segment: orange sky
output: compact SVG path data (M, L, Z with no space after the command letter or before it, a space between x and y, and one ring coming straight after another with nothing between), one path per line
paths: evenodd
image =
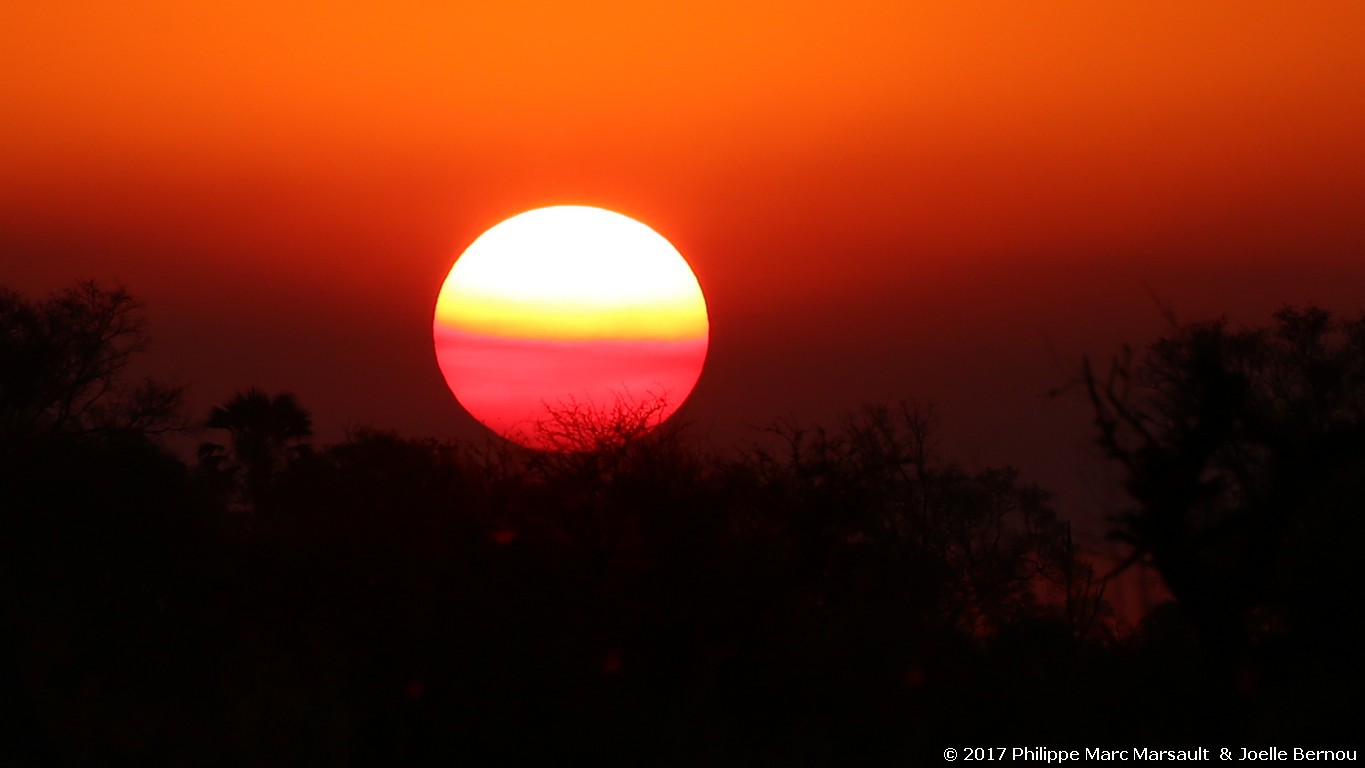
M156 349L148 365L192 383L196 408L250 385L296 390L324 431L349 421L445 435L471 428L450 402L431 353L430 307L454 256L491 224L527 208L560 203L601 204L663 231L692 263L711 307L712 347L707 369L684 413L724 440L784 412L823 420L868 398L915 397L942 403L947 443L968 459L1016 463L1045 484L1076 486L1076 457L1086 454L1084 407L1040 398L1085 351L1103 355L1125 339L1142 342L1162 327L1148 288L1189 318L1221 313L1260 322L1281 302L1312 300L1351 311L1365 304L1365 4L1358 2L1131 0L1056 2L597 2L220 4L161 2L88 4L16 1L0 10L0 245L4 283L36 292L86 276L124 282L150 305Z

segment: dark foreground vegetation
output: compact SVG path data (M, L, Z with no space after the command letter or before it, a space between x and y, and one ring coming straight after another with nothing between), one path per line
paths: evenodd
M310 446L310 416L291 395L246 390L198 422L205 445L189 460L167 452L158 435L188 425L175 387L127 381L124 365L144 344L139 308L125 293L87 284L39 302L0 289L0 713L0 765L461 765L465 764L720 765L940 764L946 746L1358 746L1362 516L1365 497L1365 320L1340 321L1316 309L1282 311L1267 330L1235 330L1222 323L1179 326L1145 352L1079 375L1076 390L1094 404L1099 443L1125 471L1130 510L1110 524L1138 562L1157 569L1174 599L1131 628L1113 620L1103 584L1042 491L1006 468L969 472L936 453L931 408L868 406L831 429L780 425L744 454L719 456L669 428L642 430L643 411L561 411L550 426L583 451L539 454L503 444L459 445L359 429L338 445Z

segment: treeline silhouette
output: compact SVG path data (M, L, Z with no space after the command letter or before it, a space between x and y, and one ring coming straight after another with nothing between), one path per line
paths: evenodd
M1270 329L1233 330L1224 322L1177 326L1144 355L1124 354L1101 376L1087 362L1076 381L1095 407L1097 440L1125 472L1131 508L1111 523L1137 562L1155 567L1174 598L1131 628L1113 617L1098 575L1043 491L1004 467L970 472L937 451L934 410L913 404L865 406L831 428L778 423L746 449L721 454L671 425L646 431L652 406L559 410L546 424L572 451L539 453L498 441L467 445L358 428L337 444L313 446L311 416L292 394L246 389L197 422L204 443L190 460L168 451L159 436L191 426L175 386L127 380L127 363L146 346L145 321L128 292L86 283L39 301L0 289L0 710L0 765L440 765L569 761L611 765L821 765L938 763L946 746L1016 746L1349 745L1359 738L1360 539L1365 456L1365 319L1341 321L1318 309L1281 311Z

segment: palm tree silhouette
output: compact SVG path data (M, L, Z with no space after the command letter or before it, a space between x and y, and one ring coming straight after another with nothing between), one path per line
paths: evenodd
M259 507L267 497L270 488L279 472L306 447L300 441L312 435L310 414L301 406L293 393L282 392L272 396L256 387L237 394L223 405L212 408L206 424L207 428L228 430L230 452L222 444L204 443L199 448L200 465L213 474L235 481L246 503Z

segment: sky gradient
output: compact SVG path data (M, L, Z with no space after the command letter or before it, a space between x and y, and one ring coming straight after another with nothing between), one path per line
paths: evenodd
M1162 330L1161 302L1187 320L1219 315L1260 324L1282 303L1312 301L1347 312L1365 307L1365 9L1360 2L919 2L614 4L608 2L331 4L285 8L249 1L212 9L157 2L78 7L21 0L0 13L0 250L4 284L38 293L87 277L124 283L149 306L154 345L147 371L187 382L198 413L249 386L296 391L325 438L357 423L439 436L474 436L478 428L451 402L431 350L431 308L451 262L480 232L516 212L551 204L589 204L616 210L664 232L691 263L709 302L712 346L707 368L681 415L724 444L777 417L826 422L868 400L913 398L941 405L944 447L966 463L1014 463L1076 508L1102 503L1081 464L1093 455L1084 401L1044 395L1073 376L1084 353L1104 359L1124 341L1145 343Z

